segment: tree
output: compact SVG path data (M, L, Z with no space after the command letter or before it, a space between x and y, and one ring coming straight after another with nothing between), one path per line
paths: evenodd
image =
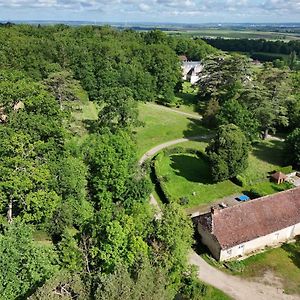
M300 165L300 128L296 128L292 133L288 135L287 139L285 141L285 149L287 161L289 163L296 167L299 167Z
M109 128L113 133L118 129L128 130L136 125L137 125L138 112L137 107L137 102L133 99L131 90L127 88L110 88L102 91L100 98L102 100L101 104L105 106L100 110L98 117L98 126L100 130L104 128Z
M206 106L206 107L205 111L203 115L203 123L209 127L214 127L218 124L217 123L216 117L220 110L220 106L218 100L215 99L215 98L211 98L213 99L210 99Z
M80 89L79 88L79 83L75 80L74 80L72 75L70 72L66 71L62 71L55 73L51 73L45 81L44 79L44 83L48 91L50 91L58 102L59 102L60 108L62 111L64 108L64 103L70 101L74 101L78 100L78 96L76 94L76 90Z
M219 55L208 57L204 62L204 68L202 72L201 71L201 76L198 82L199 88L199 93L200 99L209 100L212 98L216 98L221 104L227 100L234 98L238 94L240 89L250 80L251 76L251 71L249 59L247 57L239 55Z
M78 273L70 273L64 270L57 272L54 276L49 279L31 295L28 299L31 300L73 300L75 296L76 300L85 300L89 299L89 289L84 281Z
M258 137L258 127L259 126L258 122L254 117L254 116L245 106L241 104L236 100L232 99L225 102L216 117L218 125L223 125L234 124L238 126L244 133L249 140L252 140Z
M120 299L125 300L138 300L142 299L147 300L170 300L174 298L168 293L166 288L167 282L167 275L163 269L164 268L158 268L151 265L146 260L135 267L134 272L129 272L123 265L119 265L112 274L100 276L100 282L97 289L95 299L98 300L116 300Z
M169 274L168 279L169 282L168 287L169 292L175 296L180 289L182 276L188 270L187 254L191 248L193 231L191 222L184 211L179 204L174 203L170 203L163 208L162 219L158 221L157 227L153 237L152 244L154 259L160 266L166 268Z
M29 226L22 223L16 223L16 222L3 229L5 230L0 235L0 293L2 299L8 299L27 298L31 293L33 289L42 284L54 274L58 269L56 261L56 256L52 248L52 247L40 245L32 240L32 232Z
M210 143L206 149L206 152L209 158L212 172L212 177L214 181L222 181L236 176L242 172L246 169L248 164L248 160L249 144L244 134L236 125L232 124L224 125L219 127L215 137Z
M289 123L288 114L288 105L290 102L292 91L291 84L288 72L285 70L273 69L270 64L266 64L263 70L259 74L254 82L249 84L240 95L239 100L242 103L246 106L248 110L252 112L254 116L259 122L260 128L263 132L263 138L267 137L270 130L274 131L280 126L287 127Z

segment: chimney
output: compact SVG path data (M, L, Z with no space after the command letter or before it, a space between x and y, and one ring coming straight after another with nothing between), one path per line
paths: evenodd
M219 214L219 213L221 209L217 206L213 206L212 208L211 206L211 213L212 215L216 215Z

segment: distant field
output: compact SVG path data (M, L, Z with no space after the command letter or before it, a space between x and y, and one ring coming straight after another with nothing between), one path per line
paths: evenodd
M189 30L167 31L165 32L172 35L184 35L198 37L214 38L218 37L234 39L239 39L243 38L256 39L279 40L284 40L288 41L293 40L300 40L300 34L295 33L283 33L277 32L259 31L253 30L255 31L245 30L231 30L219 29L209 29Z

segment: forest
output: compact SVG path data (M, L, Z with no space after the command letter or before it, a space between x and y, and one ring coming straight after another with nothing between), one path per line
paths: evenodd
M135 129L142 125L138 116L138 102L158 102L169 106L175 104L175 95L182 90L181 67L178 55L186 55L189 60L205 60L204 75L198 84L199 107L205 103L203 124L212 128L233 123L242 130L243 139L250 143L277 130L294 133L288 139L289 149L295 149L292 164L299 165L300 122L299 73L287 67L280 69L266 63L260 72L254 71L249 60L239 55L226 55L202 40L169 36L157 30L141 33L130 30L118 31L106 26L69 27L65 25L45 26L11 25L0 27L0 217L0 299L152 299L172 299L180 295L181 299L204 299L209 287L196 280L195 270L187 264L187 254L192 245L193 225L178 202L162 205L162 218L157 218L154 208L148 203L152 187L149 177L149 164L142 169L138 164ZM83 101L96 107L96 117L79 120L80 128L74 126L74 116L82 113Z
M185 52L195 59L201 59L217 50L203 42L170 38L157 31L141 34L129 30L117 31L107 27L83 27L73 28L63 25L48 27L12 26L0 28L0 161L1 176L0 187L0 299L120 299L172 299L180 293L184 299L192 299L196 288L198 297L206 293L206 286L196 280L193 270L188 266L186 254L192 243L192 227L180 205L170 204L165 207L162 219L156 219L154 208L149 205L149 195L152 189L146 170L141 171L138 165L133 128L139 125L137 107L138 101L157 100L167 103L172 100L181 78L180 64L177 55ZM74 129L72 117L79 112L82 99L89 101L100 110L95 120L83 120L81 130Z
M261 39L231 39L217 38L213 39L209 38L203 38L203 40L212 46L224 51L228 51L241 52L249 54L253 59L257 59L261 61L273 61L277 59L284 60L288 56L293 53L299 56L300 54L300 43L298 40L292 41L284 41L276 40L276 41Z

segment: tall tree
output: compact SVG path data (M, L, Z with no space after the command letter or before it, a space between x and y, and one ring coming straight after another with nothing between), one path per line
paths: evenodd
M248 160L249 144L247 139L244 134L237 126L232 124L220 126L214 138L206 148L206 152L208 155L211 165L212 177L214 181L222 181L234 177L246 169L248 165Z
M15 223L5 228L3 232L0 233L0 291L2 299L11 299L26 298L30 295L32 290L42 284L54 274L58 269L56 262L56 256L51 246L40 245L32 241L32 233L31 228L21 223Z
M244 133L249 140L252 140L258 137L258 127L259 125L253 114L243 105L236 100L232 99L225 102L217 115L217 123L220 125L234 124L238 126Z
M296 128L291 134L289 134L285 142L285 150L286 154L287 162L298 168L300 165L300 128Z
M225 101L234 98L238 93L242 86L246 84L250 80L251 76L251 71L249 59L247 57L239 55L219 55L208 57L204 62L204 68L202 72L201 71L201 76L198 82L199 86L199 93L200 99L208 100L212 98L216 98L221 104Z

